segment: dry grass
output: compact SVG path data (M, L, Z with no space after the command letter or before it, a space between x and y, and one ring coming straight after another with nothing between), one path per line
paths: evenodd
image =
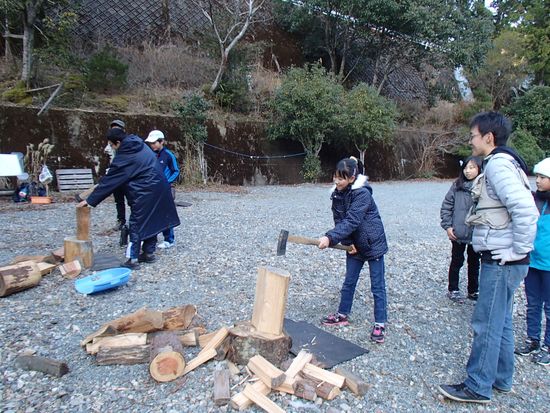
M268 102L274 94L275 90L281 85L281 77L279 73L265 69L258 62L254 67L250 74L251 78L251 97L254 103L254 108L256 113L262 113L266 111Z
M191 89L199 87L205 83L211 82L215 77L217 66L215 61L196 52L186 45L163 45L159 46L148 43L144 43L140 48L126 47L117 48L117 53L120 58L129 65L128 82L128 87L172 87L186 89Z

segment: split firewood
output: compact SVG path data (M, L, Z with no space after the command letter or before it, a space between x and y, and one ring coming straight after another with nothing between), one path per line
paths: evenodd
M32 261L25 261L16 264L2 267L0 267L0 297L4 297L17 292L22 291L35 286L39 284L42 278L41 272L36 262Z
M298 378L295 383L294 395L298 397L302 398L306 400L315 401L317 395L316 390L316 386L315 382L302 378Z
M365 395L369 387L367 383L365 382L359 377L350 371L340 367L335 369L335 373L345 377L345 386L356 395L361 397Z
M15 364L16 362L17 367L27 370L39 371L40 372L58 377L60 377L68 373L69 369L66 363L59 361L43 357L31 355L21 355L16 358Z
M196 306L192 305L187 305L180 307L174 307L162 312L164 323L162 330L178 330L187 329L190 325L194 317L197 313Z
M214 348L211 348L207 350L202 350L197 356L188 363L184 370L183 374L185 375L199 366L215 357L217 353Z
M283 334L283 325L290 279L290 275L287 271L270 267L259 267L256 285L255 298L251 323L255 328L259 332L276 336Z
M201 334L199 337L199 344L201 348L204 348L212 338L216 335L217 331L215 332L208 333L204 334Z
M215 332L215 333L211 338L205 345L201 351L201 353L207 351L211 349L215 349L224 341L228 334L229 330L225 327L224 327Z
M230 391L229 380L230 374L229 369L225 368L223 369L214 371L214 384L213 395L214 403L218 406L226 405L230 400Z
M45 255L18 255L12 260L11 265L26 261L33 261L37 263L41 262L45 262L49 256Z
M258 355L251 358L247 366L251 371L263 381L266 385L272 389L277 387L281 385L284 381L286 377L284 372L277 368L264 358Z
M183 346L198 346L199 344L199 330L197 329L193 329L190 331L185 330L183 331L174 331L174 332L178 337Z
M285 379L283 383L274 390L285 392L289 394L294 394L296 378L298 374L304 367L308 363L312 360L312 354L302 349L298 354L292 361L288 367L285 372Z
M113 336L99 337L94 338L92 342L86 345L86 351L90 354L95 354L99 351L100 347L107 348L111 348L126 347L146 345L147 343L147 333L128 333L126 334L121 334Z
M75 278L81 273L82 267L79 260L73 260L73 261L65 263L59 266L60 271L62 276L69 279L73 279Z
M216 348L217 354L215 358L215 360L222 361L220 360L225 360L227 355L231 348L231 342L232 342L230 337L225 337L225 338Z
M51 264L44 262L38 262L37 265L40 270L41 275L43 276L51 273L57 266L56 264Z
M96 363L99 365L110 365L119 364L123 365L144 364L149 363L150 359L150 346L145 344L143 345L139 345L124 347L106 347L100 346L96 356Z
M241 371L237 365L236 365L232 362L228 360L226 360L226 364L230 373L233 377L237 376L241 374Z
M272 401L260 392L254 389L253 385L247 384L243 391L244 395L254 402L258 406L269 413L284 413L285 411Z
M326 382L322 382L318 384L317 384L315 388L316 395L326 400L332 400L341 394L341 393L340 389L336 386L332 384Z
M339 388L343 387L345 381L345 377L329 371L325 370L310 363L307 363L302 370L301 373L305 378L310 378L316 381L325 382L329 383Z
M159 382L168 382L176 379L184 374L185 362L183 355L183 347L175 333L162 331L153 334L150 346L150 361L149 370L152 377Z
M61 247L53 251L52 252L51 254L56 261L59 262L64 261L65 252L64 251L64 247Z
M246 396L243 392L239 392L232 397L230 403L232 408L239 411L243 411L253 405L253 401ZM264 395L268 395L270 393L271 389L261 381L256 381L252 386L254 390Z
M114 331L114 334L121 333L136 333L151 332L161 330L164 324L164 321L162 312L148 309L144 307L135 312L104 324L99 330L89 335L83 340L81 341L81 345L84 346L93 340L93 338L108 335L114 335L109 333Z

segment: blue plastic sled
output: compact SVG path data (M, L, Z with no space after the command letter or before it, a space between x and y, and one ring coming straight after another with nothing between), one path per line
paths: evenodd
M113 268L98 272L93 275L80 279L75 281L75 287L77 291L83 294L91 294L102 291L118 287L127 283L130 277L131 270L127 268Z

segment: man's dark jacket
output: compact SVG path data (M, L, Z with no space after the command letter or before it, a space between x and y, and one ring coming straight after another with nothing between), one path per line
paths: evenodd
M180 223L171 193L170 187L153 151L145 145L142 139L134 135L129 135L122 140L107 174L101 178L97 187L86 200L90 206L96 206L119 187L123 188L131 209L130 222L131 231L136 231L142 239L147 239L169 228L178 226Z

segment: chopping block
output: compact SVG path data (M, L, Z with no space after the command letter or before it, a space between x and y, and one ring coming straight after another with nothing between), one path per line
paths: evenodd
M91 209L88 207L76 207L76 216L77 230L76 237L66 237L64 240L64 244L65 262L70 262L76 260L80 261L83 268L90 268L93 263L93 246L92 242L89 238L90 218L90 213Z

